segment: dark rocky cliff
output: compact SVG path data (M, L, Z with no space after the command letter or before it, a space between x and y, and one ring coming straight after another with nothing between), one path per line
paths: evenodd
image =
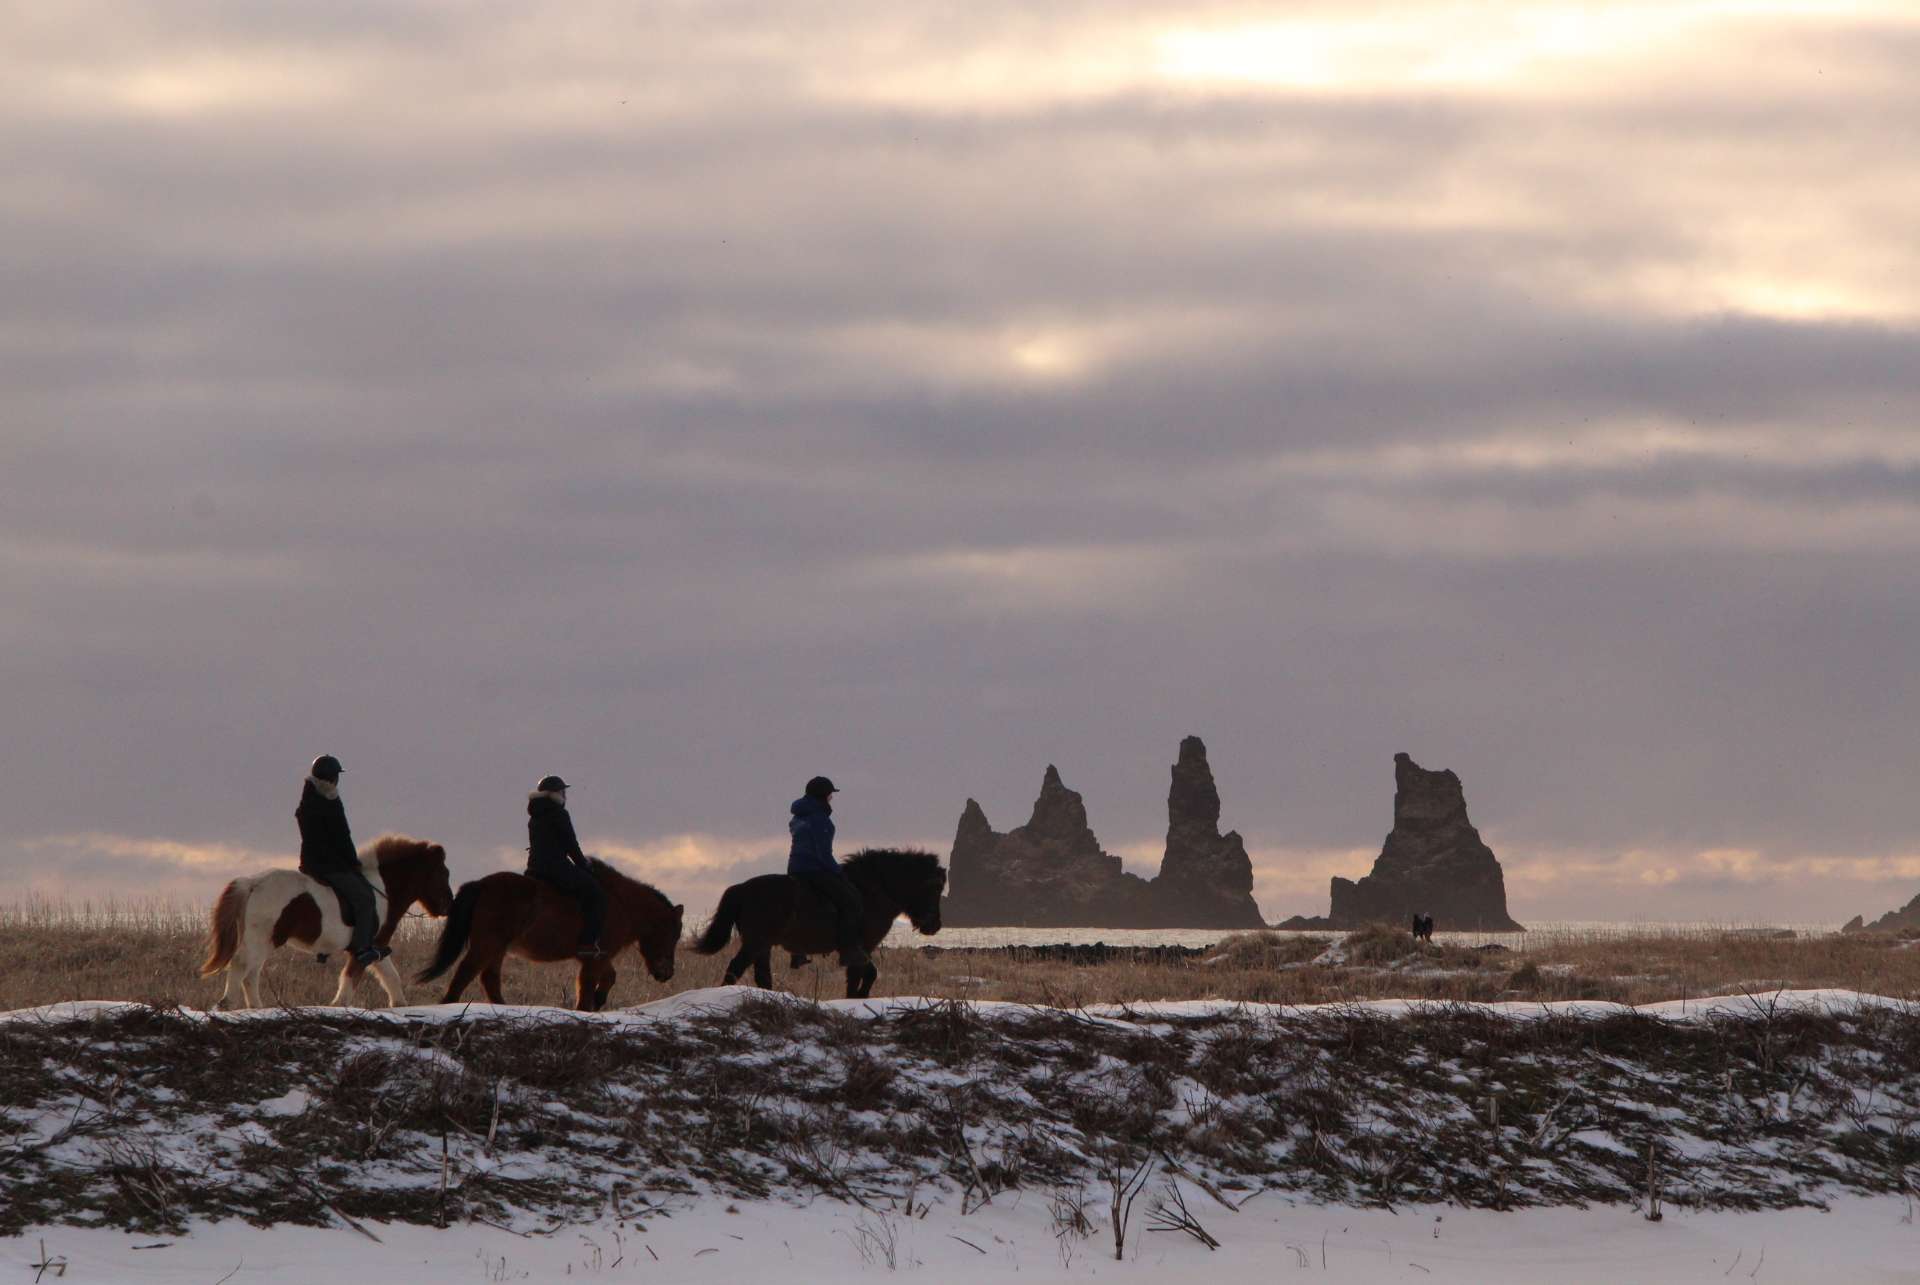
M1048 767L1029 822L1005 834L994 831L978 803L970 798L961 816L949 862L950 890L942 920L952 926L1259 927L1262 922L1252 895L1252 867L1239 834L1218 832L1220 801L1201 740L1188 736L1173 769L1167 845L1159 875L1150 881L1124 871L1120 858L1104 852L1090 827L1081 795L1065 786L1055 766Z
M1843 932L1863 932L1907 935L1920 932L1920 895L1917 895L1902 908L1888 912L1871 923L1865 923L1862 916L1856 916L1844 926Z
M1468 818L1462 784L1455 772L1424 770L1405 753L1395 755L1396 788L1393 827L1370 873L1356 882L1335 876L1331 882L1331 911L1326 917L1291 919L1279 927L1350 929L1377 922L1405 925L1415 913L1431 915L1438 930L1523 931L1508 915L1503 870Z

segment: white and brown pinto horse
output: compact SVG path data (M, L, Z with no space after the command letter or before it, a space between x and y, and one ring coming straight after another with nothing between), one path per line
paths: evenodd
M238 990L239 1008L259 1006L258 975L276 948L289 944L323 957L346 949L352 933L342 916L338 896L330 887L294 869L281 868L231 881L220 894L211 913L208 955L199 972L204 977L226 969L226 985L216 1008L225 1008ZM400 835L383 835L360 852L361 870L373 887L382 921L373 939L378 946L387 946L407 911L418 901L432 917L446 916L453 899L443 846ZM399 973L389 958L370 966L394 1006L404 1001ZM343 1005L365 968L348 957L330 1005Z

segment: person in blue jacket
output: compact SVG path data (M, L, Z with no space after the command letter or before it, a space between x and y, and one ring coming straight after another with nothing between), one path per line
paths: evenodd
M848 968L863 968L869 961L862 939L863 905L859 894L833 856L833 842L836 830L832 817L831 797L838 791L830 779L819 775L808 781L803 796L791 804L789 829L792 839L787 873L817 893L833 909L841 963Z

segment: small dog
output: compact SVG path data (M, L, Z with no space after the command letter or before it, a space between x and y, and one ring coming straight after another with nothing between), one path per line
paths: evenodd
M1411 931L1415 940L1424 942L1431 943L1434 929L1434 921L1432 915L1423 915L1415 913L1412 917Z

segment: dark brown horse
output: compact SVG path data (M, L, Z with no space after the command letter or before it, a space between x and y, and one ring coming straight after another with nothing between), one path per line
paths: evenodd
M478 975L490 1003L502 1004L500 964L509 953L536 963L575 960L582 923L577 900L524 874L501 872L461 885L441 934L433 961L415 979L424 982L439 977L460 960L441 1002L452 1003ZM629 944L637 944L651 975L661 983L673 978L675 952L681 936L684 909L651 886L593 858L590 869L609 901L602 937L606 957L581 961L576 982L576 1007L588 1011L602 1010L617 976L613 961Z
M719 954L738 928L741 948L725 967L725 984L735 984L751 964L756 985L772 988L771 951L778 946L798 956L835 954L837 947L832 909L797 881L783 874L767 874L733 885L724 892L712 920L694 946L701 954ZM934 854L910 850L867 849L840 863L845 874L859 892L863 906L862 944L870 953L886 935L897 917L904 913L917 931L930 935L941 930L940 904L947 876ZM847 969L847 997L867 997L878 972L870 961L862 969Z
M241 1007L257 1007L259 971L273 951L289 942L322 957L345 950L351 933L331 888L294 869L278 869L230 881L219 895L211 914L208 955L200 970L202 977L226 970L226 986L217 1008L237 997ZM408 909L417 902L432 916L447 915L453 899L443 846L391 833L378 838L361 853L361 868L376 891L376 906L385 908L374 938L375 945L387 946ZM371 970L394 1005L404 1002L400 976L389 959L381 959ZM343 1005L366 968L348 958L331 1004Z

